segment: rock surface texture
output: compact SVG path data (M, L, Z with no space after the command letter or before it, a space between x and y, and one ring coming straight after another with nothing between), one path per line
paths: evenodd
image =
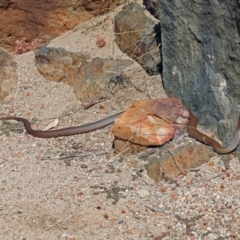
M15 86L17 82L16 63L13 55L12 55L2 48L0 46L0 102L12 91Z
M240 110L240 6L240 2L235 0L225 1L215 1L211 0L197 1L184 1L180 0L170 1L159 0L160 17L162 37L163 77L164 88L169 96L178 98L197 116L201 124L206 126L212 130L225 144L229 143L236 128L236 124ZM148 5L153 7L154 3Z
M40 38L49 34L52 38L73 28L78 24L92 17L106 12L112 9L117 5L123 3L123 0L106 1L94 0L96 1L82 0L84 1L72 0L63 1L59 0L53 0L49 1L45 0L38 1L32 0L0 0L0 27L1 31L0 42L0 46L10 51L14 51L16 45L16 41L24 38L31 42L36 38Z

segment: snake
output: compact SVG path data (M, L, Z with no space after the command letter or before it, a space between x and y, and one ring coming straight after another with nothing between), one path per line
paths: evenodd
M119 112L119 113L112 115L108 117L95 122L83 125L77 126L48 131L44 131L36 130L32 129L30 122L25 118L14 116L0 117L0 120L15 120L20 121L23 123L27 133L35 137L42 138L50 138L54 137L67 136L81 134L94 131L101 128L105 127L114 123L115 121L123 112ZM239 114L238 124L232 141L230 145L226 147L221 146L219 142L213 138L206 135L198 130L197 131L198 120L194 114L190 112L189 115L189 121L187 125L187 131L190 136L196 140L212 147L215 152L221 154L226 154L230 153L235 150L239 143L240 139L240 116Z

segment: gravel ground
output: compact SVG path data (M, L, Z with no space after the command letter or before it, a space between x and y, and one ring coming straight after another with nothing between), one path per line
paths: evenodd
M113 154L112 145L113 138L110 127L86 134L49 139L40 139L27 135L20 124L13 121L6 123L0 123L0 144L0 189L1 193L0 204L0 239L63 239L70 240L93 239L132 239L167 239L240 239L240 168L239 160L230 155L231 160L227 169L221 158L218 154L196 171L167 182L154 183L147 175L144 168L145 162L136 155L120 156ZM95 121L122 110L135 100L151 97L165 97L160 76L148 76L137 63L125 72L138 91L129 88L121 91L115 96L98 104L87 110L83 109L82 103L77 100L73 93L72 88L61 83L49 82L38 73L34 63L34 52L29 52L16 57L18 77L16 89L0 104L1 115L7 114L26 117L34 123L34 128L42 129L56 118L60 121L59 128ZM126 58L114 45L112 23L113 12L96 20L92 20L64 34L51 42L48 46L63 47L70 51L83 51L94 56L106 57L110 56ZM106 38L106 46L102 48L96 47L96 38L100 35Z

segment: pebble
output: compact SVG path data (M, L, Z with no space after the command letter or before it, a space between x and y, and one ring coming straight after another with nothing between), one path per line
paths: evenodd
M150 195L149 191L145 189L139 189L141 190L137 190L139 191L137 192L140 198L141 196L141 198L148 197Z

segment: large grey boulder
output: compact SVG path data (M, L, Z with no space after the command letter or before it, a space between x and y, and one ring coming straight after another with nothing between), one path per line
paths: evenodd
M225 144L229 143L236 128L238 116L240 112L240 1L234 0L222 1L224 0L207 0L197 1L175 0L171 1L163 0L158 0L159 6L159 17L161 25L162 39L163 82L165 90L169 96L179 98L189 110L196 114L202 124L213 131Z

